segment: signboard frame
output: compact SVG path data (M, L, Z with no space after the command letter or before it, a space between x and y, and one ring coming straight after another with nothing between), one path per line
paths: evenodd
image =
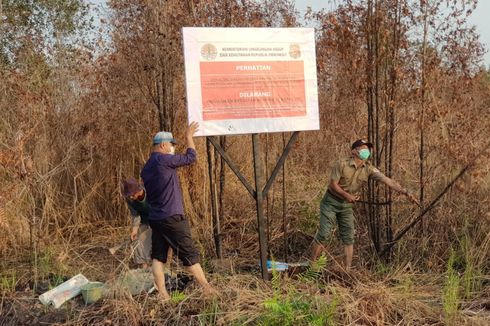
M184 27L183 32L188 115L188 122L197 121L201 127L196 136L207 136L208 169L212 204L213 230L217 256L222 259L220 220L218 216L210 147L212 145L234 173L256 202L256 206L262 279L269 280L269 275L267 267L268 245L265 232L266 226L263 209L263 203L279 171L284 168L285 160L302 130L320 130L316 68L315 37L313 28L226 28ZM227 153L221 146L216 136L233 135L238 134L252 134L254 174L254 188L247 180ZM259 133L282 132L293 131L270 176L265 176L263 162L261 157Z
M183 37L187 99L188 121L197 121L201 126L196 136L208 136L313 130L319 130L318 95L316 69L315 36L313 28L255 28L183 27Z

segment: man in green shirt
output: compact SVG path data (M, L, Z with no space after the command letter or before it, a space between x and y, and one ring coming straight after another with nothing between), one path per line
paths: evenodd
M130 237L131 241L135 242L134 251L134 263L143 268L148 268L151 261L151 237L152 233L148 221L149 207L146 198L146 191L135 178L130 178L122 182L122 191L131 214L132 219L131 224L131 230Z
M353 205L360 197L358 194L362 186L371 178L376 181L383 182L392 189L407 196L411 202L418 204L416 197L392 179L388 178L369 162L367 160L370 156L373 145L361 139L354 142L351 147L351 156L347 158L337 161L333 164L330 177L330 182L323 198L320 204L320 225L312 244L310 258L316 260L324 248L322 244L326 241L336 220L338 224L340 237L344 245L345 263L346 270L350 270L353 255L354 233L354 224Z

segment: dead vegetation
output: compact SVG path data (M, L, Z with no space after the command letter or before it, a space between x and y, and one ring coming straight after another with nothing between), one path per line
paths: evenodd
M373 271L360 267L351 275L347 275L340 269L334 271L329 263L313 278L305 278L306 272L294 276L276 275L270 283L265 283L258 277L260 273L241 272L233 273L210 273L211 282L220 290L220 297L212 299L202 297L198 288L191 286L178 295L173 294L171 303L162 305L157 296L144 294L132 297L128 295L86 306L80 298L70 301L59 310L43 307L28 289L24 290L22 285L27 276L21 276L17 282L16 291L4 293L1 304L2 325L16 325L20 324L41 325L45 323L71 325L213 325L372 325L444 325L450 323L461 325L486 325L490 316L488 310L490 304L488 293L480 292L468 300L463 300L459 303L457 316L449 323L444 312L441 291L446 277L415 271L409 264L396 270ZM114 273L122 267L101 252L93 262L82 267L72 266L78 271L82 271L93 278L100 280L111 276L105 271L111 268ZM77 256L87 262L91 254L86 249ZM104 272L93 267L99 264L104 265Z
M174 295L172 304L161 305L155 295L124 296L85 306L79 297L57 310L43 307L37 299L38 292L80 272L92 280L111 281L130 266L130 247L113 256L106 250L129 236L128 213L118 189L123 177L137 176L150 151L148 140L155 131L167 127L180 139L186 119L180 34L181 26L294 26L299 23L291 1L164 1L109 1L111 12L105 19L111 39L101 37L92 43L72 44L75 37L89 28L80 22L84 8L71 8L68 1L51 1L57 5L29 12L40 19L21 20L24 9L9 1L0 10L10 18L1 26L7 43L0 39L0 230L0 325L32 325L55 324L80 325L410 325L487 325L490 318L490 187L488 153L484 153L469 170L415 228L411 229L383 260L378 257L366 208L358 204L355 269L349 276L337 264L342 255L338 240L333 238L326 261L315 270L277 276L267 283L259 279L257 228L253 201L228 168L224 168L221 213L223 252L230 264L216 267L204 139L197 139L199 161L181 174L186 209L209 278L222 293L218 299L205 299L194 286ZM414 191L423 189L426 204L438 195L453 177L486 146L490 117L490 79L488 71L477 64L483 50L463 24L470 5L437 11L437 1L426 1L438 12L428 16L432 25L445 18L454 23L435 29L428 45L413 31L422 28L427 7L418 7L418 1L345 1L333 12L307 13L307 18L317 22L317 49L321 131L303 132L287 160L285 177L280 176L268 195L267 210L270 256L277 260L299 261L309 244L318 224L318 205L327 183L330 163L347 154L348 143L376 131L368 129L368 101L375 98L380 114L396 112L395 122L382 120L378 130L381 147L387 145L382 136L393 127L393 177ZM247 136L226 137L226 148L247 178L252 181L251 142ZM421 212L394 194L390 216L394 235ZM282 134L262 135L269 173L283 146ZM44 34L59 11L67 12L65 24L56 24L55 47ZM388 213L378 211L379 228L384 235ZM379 51L376 58L366 48L376 40ZM420 132L423 128L425 143L421 160ZM388 162L379 154L382 170ZM372 15L366 25L368 5ZM420 119L422 101L424 119ZM381 246L389 239L381 237ZM420 166L425 168L421 179Z

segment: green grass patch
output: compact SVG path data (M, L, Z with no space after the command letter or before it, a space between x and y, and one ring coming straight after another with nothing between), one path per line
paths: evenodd
M218 302L215 298L211 303L206 306L202 313L198 315L199 326L200 325L204 326L211 325L217 325L218 318L220 313L220 309L218 303Z
M335 325L334 317L338 304L338 296L334 293L332 300L329 302L323 297L302 294L292 285L283 284L280 273L273 269L271 282L273 289L273 296L265 300L263 304L265 312L258 321L260 325L272 326L313 325ZM312 263L305 272L301 274L299 278L301 282L318 282L322 271L326 265L326 258L323 254L317 261Z
M442 295L443 308L446 321L450 324L455 324L458 314L458 310L460 298L459 297L460 278L457 271L453 268L456 261L456 256L455 252L451 249L451 255L448 262L447 267L447 277L443 289L443 297Z
M15 271L9 271L11 272L2 273L0 276L0 291L2 294L2 296L8 294L14 293L15 291L18 279Z
M185 300L186 299L186 295L183 292L179 291L174 291L170 293L171 301L173 304L177 304Z

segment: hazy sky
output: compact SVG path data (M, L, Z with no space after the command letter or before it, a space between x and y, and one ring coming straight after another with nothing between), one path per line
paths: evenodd
M471 15L469 20L470 24L476 25L478 33L481 35L481 41L487 50L485 57L485 65L490 67L490 0L479 0L479 2L476 11ZM343 2L341 0L296 0L296 8L303 14L307 7L310 6L314 10L318 10L325 8L328 10L335 8L334 4ZM93 5L105 5L107 0L86 0Z
M475 25L480 36L480 41L484 44L487 51L484 59L486 66L490 66L490 0L479 0L478 3L477 8L469 18L469 23ZM318 10L322 8L330 9L334 8L333 3L341 3L341 0L296 0L296 6L298 10L303 11L309 6L314 10Z

